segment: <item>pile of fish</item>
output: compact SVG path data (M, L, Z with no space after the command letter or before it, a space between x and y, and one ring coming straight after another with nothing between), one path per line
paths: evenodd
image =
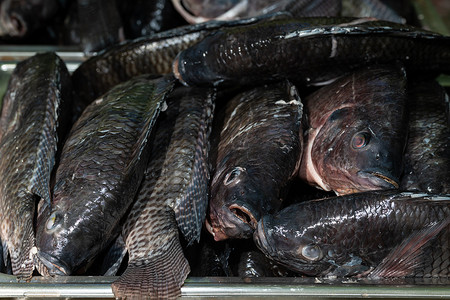
M28 281L32 276L119 275L111 287L117 298L178 298L186 276L321 276L385 278L390 277L450 277L450 125L446 90L435 81L437 74L450 74L450 38L413 26L370 18L344 17L295 17L282 13L228 21L212 21L177 28L116 44L89 58L70 75L62 60L54 53L40 53L16 65L3 100L0 121L0 271ZM240 252L237 262L231 258L233 252ZM238 251L234 250L239 243L247 245Z

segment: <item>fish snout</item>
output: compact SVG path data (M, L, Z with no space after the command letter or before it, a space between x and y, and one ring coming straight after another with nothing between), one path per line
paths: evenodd
M399 189L399 178L391 173L386 171L378 170L363 170L358 172L358 176L366 182L362 184L368 187L368 190L379 189Z
M67 264L53 256L41 251L38 251L35 257L35 262L38 270L41 275L48 276L67 276L71 274L71 268Z
M264 225L264 218L260 218L262 219L258 222L256 230L254 231L253 238L254 241L257 246L264 254L269 255L274 252L273 251L268 241Z
M257 220L251 210L243 206L235 204L227 206L222 206L218 211L211 211L209 218L206 222L206 229L213 235L215 240L218 241L230 238L250 238L257 225Z

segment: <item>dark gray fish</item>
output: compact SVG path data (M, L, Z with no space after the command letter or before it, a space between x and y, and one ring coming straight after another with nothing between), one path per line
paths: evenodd
M341 78L322 88L305 98L305 112L307 116L308 124L305 146L299 173L301 178L313 185L327 191L333 190L340 195L378 189L389 189L398 188L402 171L403 153L407 140L406 75L399 67L384 67L364 68Z
M258 247L270 258L294 271L311 276L325 276L330 275L339 276L367 275L371 277L405 277L414 276L423 277L450 276L450 270L450 196L408 192L402 193L395 191L375 191L309 201L289 206L274 215L267 215L262 218L254 235L254 239Z
M59 8L58 0L35 0L31 1L15 0L2 0L0 3L0 36L10 38L21 38L25 36L28 36L44 25L48 21L55 16Z
M3 244L4 261L11 260L13 274L25 279L31 278L34 267L31 251L35 244L34 221L36 204L40 199L50 204L50 183L51 173L54 166L58 143L58 139L62 139L63 129L67 129L71 118L67 116L72 100L72 90L69 73L63 61L54 53L48 53L38 54L18 63L12 75L4 98L0 120L0 176L1 180L0 189L0 238Z
M175 57L180 51L189 47L201 40L210 33L222 27L234 26L258 22L265 19L252 18L252 19L229 22L214 22L182 27L162 32L158 34L140 38L114 46L92 57L81 64L73 74L72 77L75 89L84 103L88 104L117 84L140 74L168 74L172 72L171 65Z
M414 190L435 193L450 193L450 135L449 118L446 107L448 100L448 96L445 92L445 89L435 81L429 81L418 80L409 82L408 93L409 127L408 140L405 151L404 166L404 174L401 180L400 188L404 190Z
M141 0L119 0L120 11L121 13L124 26L125 37L128 39L134 39L139 37L146 36L159 32L187 24L186 23L183 18L178 14L170 0L157 0L153 1Z
M181 295L181 288L190 270L189 264L184 255L178 236L178 226L189 243L199 240L202 226L205 217L208 197L209 170L208 165L209 137L214 109L214 92L210 89L191 89L181 88L175 90L168 102L168 109L162 114L156 129L151 155L145 176L136 200L124 224L122 233L129 253L128 267L119 279L111 285L116 298L134 297L165 298L175 298Z
M407 20L400 15L394 10L380 0L342 0L342 16L365 17L373 17L380 20L384 20L399 23L405 23Z
M213 163L214 172L210 189L211 193L209 219L207 223L207 228L217 241L229 238L246 238L250 237L258 221L262 215L275 212L281 205L283 193L291 179L297 171L303 143L301 137L303 133L301 125L303 106L294 85L287 81L280 83L258 87L244 92L236 96L226 104L223 123L217 126L217 133L219 140L216 151L218 155Z
M166 96L173 87L173 78L156 78L148 76L141 76L117 86L88 106L73 127L63 148L60 163L57 169L51 208L47 206L38 217L37 242L38 252L36 262L39 272L43 275L69 275L91 260L118 235L119 222L133 201L144 173L150 150L149 135L158 116Z
M280 1L268 0L253 0L249 1L227 0L172 0L175 7L185 20L192 24L204 22L212 20L233 20L251 17L283 11L291 13L295 17L338 16L341 10L341 0L318 0L313 1L309 0L284 0Z
M309 18L297 19L274 20L262 23L218 30L195 45L179 53L173 64L173 73L184 85L210 85L242 83L246 84L282 78L287 78L301 84L317 84L326 82L362 66L378 63L390 64L400 61L404 63L407 70L419 70L423 72L450 72L450 37L427 31L415 27L369 18L354 19L350 18Z
M124 40L122 21L117 8L115 0L77 0L77 8L79 23L78 27L81 41L81 46L84 53L89 53L96 52L113 45Z
M278 264L264 255L264 254L258 251L249 251L242 253L239 263L238 269L238 273L239 277L244 278L267 277L283 277L292 276L292 272L285 267Z

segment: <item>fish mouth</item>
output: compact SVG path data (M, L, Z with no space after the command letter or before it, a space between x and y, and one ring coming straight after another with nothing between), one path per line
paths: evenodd
M210 214L209 220L205 221L206 228L214 237L215 241L219 241L231 238L247 238L252 235L257 226L257 220L250 211L250 210L242 206L235 204L233 204L227 207L223 206L219 211L214 214Z
M36 254L38 268L39 272L44 275L57 276L66 276L71 274L70 268L67 265L67 264L51 255L41 251Z
M390 176L380 173L382 172L376 171L367 170L365 171L359 171L358 174L361 178L367 179L370 187L374 187L386 189L398 189L399 187L399 180L392 177L394 177L395 176Z

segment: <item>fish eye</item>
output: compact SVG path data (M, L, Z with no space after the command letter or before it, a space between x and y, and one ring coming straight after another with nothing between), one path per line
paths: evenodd
M366 132L359 132L354 135L352 139L352 143L351 144L354 149L361 149L368 145L368 144L370 140L370 134Z
M322 259L323 255L321 249L318 245L310 244L312 245L306 245L306 246L302 248L301 252L302 256L309 260L313 261L317 261L321 259Z
M240 167L235 167L233 170L226 175L224 181L224 185L228 185L237 179L238 177L244 169Z
M51 230L55 228L58 224L61 218L61 214L55 211L55 212L52 213L47 221L46 225L46 229L49 230Z

